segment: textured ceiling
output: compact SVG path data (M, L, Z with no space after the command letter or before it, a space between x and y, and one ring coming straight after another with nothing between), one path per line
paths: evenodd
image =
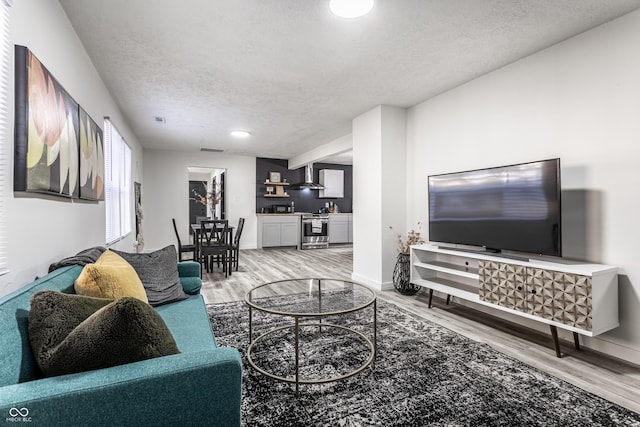
M351 119L379 104L408 107L500 67L640 7L640 0L377 0L373 12L355 21L336 18L328 10L328 0L59 0L102 77L144 148L197 150L201 147L220 148L229 153L288 159L351 132ZM251 139L237 140L229 136L230 129L246 129L252 132ZM154 116L166 117L166 123L156 123Z

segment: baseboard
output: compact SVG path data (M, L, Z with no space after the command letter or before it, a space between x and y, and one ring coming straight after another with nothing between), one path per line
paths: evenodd
M362 284L372 288L378 291L390 290L393 289L393 284L391 281L383 282L355 273L352 273L351 278L354 281Z

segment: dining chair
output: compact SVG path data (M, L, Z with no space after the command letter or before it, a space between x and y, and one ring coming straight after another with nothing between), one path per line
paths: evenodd
M192 257L191 259L196 260L195 252L195 248L196 250L195 244L191 244L183 245L181 242L179 234L177 228L175 218L172 218L173 227L177 239L178 245L178 261L183 261L183 254L191 253Z
M218 260L222 259L222 266L226 277L229 272L229 242L227 241L228 233L228 220L203 220L200 222L199 243L199 250L200 262L204 264L207 272L211 272L214 258Z
M230 268L235 267L235 270L238 271L239 261L239 244L244 224L245 220L244 218L240 218L236 232L232 243L229 248L229 255L230 259L229 260Z

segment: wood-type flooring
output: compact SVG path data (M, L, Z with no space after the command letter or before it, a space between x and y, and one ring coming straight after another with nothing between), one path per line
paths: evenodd
M640 365L635 365L586 348L588 344L584 343L581 351L575 350L569 333L561 343L563 358L556 358L550 334L521 326L513 322L509 322L464 305L454 299L448 306L443 299L434 298L433 308L428 309L428 294L424 289L417 296L404 296L392 290L378 292L378 298L392 302L406 310L475 340L487 343L497 350L527 364L564 380L603 398L640 413ZM239 269L226 278L219 268L210 273L203 273L203 286L202 293L207 303L218 303L243 300L247 291L253 287L267 282L292 278L304 278L319 277L345 279L351 279L353 251L350 246L315 250L269 249L241 250Z

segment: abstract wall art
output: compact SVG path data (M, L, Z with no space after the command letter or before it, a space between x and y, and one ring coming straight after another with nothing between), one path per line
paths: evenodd
M80 106L79 112L80 148L80 199L97 201L104 200L104 165L103 142L103 131Z
M15 75L16 83L14 173L14 191L44 193L73 198L79 197L79 105L57 81L32 52L22 46L15 46Z

